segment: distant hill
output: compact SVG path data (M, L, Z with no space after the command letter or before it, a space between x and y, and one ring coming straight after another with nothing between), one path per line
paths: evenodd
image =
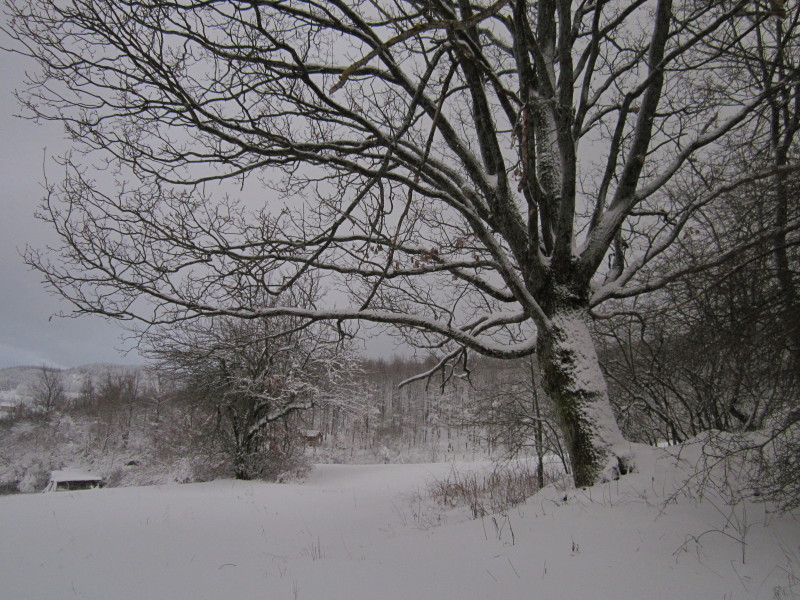
M95 363L67 369L53 369L58 372L67 398L77 398L85 388L87 382L91 380L95 386L109 379L124 376L136 376L142 386L146 389L150 389L155 386L151 368L145 365L123 365L104 363ZM42 366L19 366L0 369L0 404L31 404L34 400L34 389L41 380L42 374Z

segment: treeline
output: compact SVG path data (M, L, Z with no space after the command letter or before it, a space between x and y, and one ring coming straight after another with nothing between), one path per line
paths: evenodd
M96 471L107 477L112 485L125 482L125 468L138 467L140 473L130 473L131 481L154 482L166 480L158 476L159 469L175 469L180 456L191 450L182 438L191 438L185 431L179 436L169 434L183 425L191 425L189 407L175 402L175 387L160 374L146 369L126 367L106 367L89 372L64 371L41 366L36 378L27 384L29 396L5 414L0 426L0 484L4 491L36 491L42 488L50 471L65 467L79 467Z
M225 418L230 406L220 398L198 389L192 380L152 368L98 374L85 373L77 391L65 384L63 371L43 367L31 387L31 402L21 404L0 423L0 483L5 491L36 491L42 488L50 470L66 467L88 468L105 476L111 486L209 480L217 477L256 476L255 472L236 472L241 451L230 418ZM346 401L312 403L307 409L294 411L264 427L266 442L252 458L259 461L257 475L268 480L299 474L312 462L423 462L505 456L511 452L528 451L524 419L500 420L503 402L513 403L529 377L525 363L480 363L469 378L420 380L401 387L399 383L428 369L434 363L397 358L387 360L361 361L349 377L359 395Z
M436 358L364 360L342 351L336 344L320 349L321 332L298 337L293 327L273 331L274 324L249 324L246 328L210 322L202 340L194 336L163 350L158 368L82 375L81 385L65 385L63 372L42 367L30 388L31 403L0 421L0 483L8 491L39 490L50 469L78 465L101 472L113 486L232 477L276 480L301 474L313 462L425 462L525 455L539 461L540 477L550 460L569 471L569 463L554 408L544 392L536 356L512 361L477 358L456 368L439 368ZM735 274L706 271L669 288L656 302L621 304L593 325L616 416L628 440L654 445L681 443L706 432L721 433L719 455L742 455L754 469L754 488L790 507L798 504L800 440L800 372L790 339L800 316L785 309L780 289L766 267L770 256L760 256Z

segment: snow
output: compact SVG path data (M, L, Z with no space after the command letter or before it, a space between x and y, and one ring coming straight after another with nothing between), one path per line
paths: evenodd
M583 314L577 311L554 314L550 318L555 338L556 354L563 354L574 358L574 368L570 373L572 380L570 384L571 391L583 391L588 393L607 394L606 383L595 350L595 345Z
M98 475L85 472L86 471L74 470L57 470L50 473L50 481L56 482L75 481L102 481L102 477Z
M616 479L619 471L619 460L624 459L627 463L635 465L634 455L619 429L609 401L606 384L584 314L578 311L570 311L551 316L551 321L554 350L556 356L567 357L568 363L563 366L569 369L570 380L567 385L572 392L583 392L594 396L594 400L587 400L581 403L580 410L586 423L592 423L597 447L605 447L608 451L608 460L600 475L601 480L610 481Z
M800 523L795 515L770 514L766 505L744 500L731 504L687 481L698 455L695 448L652 449L636 447L640 472L590 489L568 491L552 485L507 514L469 521L464 510L444 510L425 499L426 485L434 478L444 479L454 466L446 463L423 465L318 466L304 483L272 484L233 481L0 497L0 597L18 600L54 598L109 599L321 599L331 600L482 599L705 599L800 598ZM457 469L482 469L483 465L460 464Z

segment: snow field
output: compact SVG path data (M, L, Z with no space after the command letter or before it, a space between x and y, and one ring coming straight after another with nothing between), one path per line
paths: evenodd
M683 485L692 461L685 452L679 461L672 451L636 448L641 472L601 486L567 492L550 486L510 513L471 521L464 510L445 511L424 499L427 481L446 478L454 465L320 465L303 484L220 481L209 483L1 497L0 502L0 598L11 600L63 598L133 600L301 599L305 600L482 599L735 600L800 598L800 523L795 515L773 515L763 505L744 501L732 507L710 496L701 501ZM458 469L487 469L486 464L462 465Z

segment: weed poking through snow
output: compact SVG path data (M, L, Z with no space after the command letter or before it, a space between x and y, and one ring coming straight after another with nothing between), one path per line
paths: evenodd
M429 497L445 508L468 507L472 518L476 519L499 513L503 513L523 503L539 490L537 471L525 462L512 462L500 465L496 465L489 474L470 471L459 471L454 468L445 480L435 480L428 488ZM545 477L545 484L549 483L549 477Z

